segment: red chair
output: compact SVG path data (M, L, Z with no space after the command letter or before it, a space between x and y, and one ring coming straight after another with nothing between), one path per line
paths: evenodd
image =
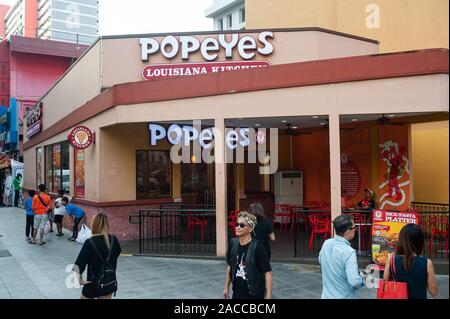
M191 236L191 240L192 240L195 227L200 225L201 229L201 237L203 242L205 238L205 230L208 226L208 222L206 218L198 216L188 216L188 220L187 231L185 236L185 240L189 239L188 238L189 232Z
M331 218L330 216L319 213L320 214L315 214L308 216L309 221L311 225L311 235L309 245L309 253L311 253L313 245L314 236L318 235L323 234L324 238L324 242L328 237L328 235L331 235Z
M292 210L290 206L288 205L282 204L278 205L278 203L275 207L274 212L272 218L272 225L274 225L274 223L280 223L280 233L286 230L287 230L287 225L293 221L292 214Z
M432 255L433 251L433 241L435 236L445 237L445 247L446 255L448 258L449 252L448 244L449 242L449 221L448 216L430 216L430 217L429 221L431 226L430 241L430 255ZM442 247L442 241L440 245L438 246Z

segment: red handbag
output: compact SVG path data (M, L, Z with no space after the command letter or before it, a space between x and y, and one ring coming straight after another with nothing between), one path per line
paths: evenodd
M407 284L406 282L398 282L396 272L395 259L395 255L390 255L390 278L394 281L388 281L380 280L377 292L377 299L408 299L408 295Z

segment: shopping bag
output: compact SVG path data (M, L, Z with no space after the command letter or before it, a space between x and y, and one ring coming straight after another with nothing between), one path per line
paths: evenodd
M76 239L76 243L77 242L81 244L85 244L84 243L87 239L91 237L92 233L90 229L84 223L81 227L81 229L78 233L78 235Z
M51 222L47 221L44 228L44 233L47 234L49 233L50 229L50 223Z
M408 299L408 295L407 284L406 282L398 282L396 274L395 259L395 255L390 255L390 279L392 278L393 281L388 281L380 280L377 292L377 299Z

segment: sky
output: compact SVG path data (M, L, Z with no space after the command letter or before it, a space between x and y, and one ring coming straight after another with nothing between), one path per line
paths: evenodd
M106 35L131 34L149 33L195 31L206 31L213 30L213 20L204 17L204 11L212 5L213 0L99 0L99 35ZM13 5L17 0L0 0L0 4Z

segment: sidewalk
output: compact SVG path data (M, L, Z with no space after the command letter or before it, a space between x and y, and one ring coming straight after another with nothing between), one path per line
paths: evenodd
M67 288L65 283L67 278L66 267L74 262L81 248L80 244L66 241L70 233L65 229L65 237L56 237L54 232L48 235L44 246L30 245L25 239L24 231L25 225L25 214L22 209L12 208L0 208L0 299L43 299L47 298L64 299L79 299L81 289ZM119 286L116 298L131 299L143 298L150 299L196 299L221 298L224 283L226 263L222 260L207 260L120 256L117 273ZM273 297L279 299L311 299L320 298L322 288L320 270L318 266L294 264L273 263ZM448 282L449 276L437 276L440 289L439 298L449 299ZM363 288L360 292L360 298L375 298L376 290Z

